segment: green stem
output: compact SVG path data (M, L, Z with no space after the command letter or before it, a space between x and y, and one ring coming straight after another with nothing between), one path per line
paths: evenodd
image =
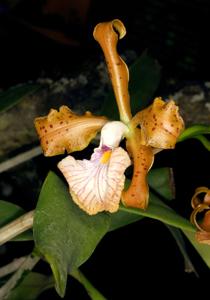
M91 299L94 300L107 300L92 284L84 275L79 269L77 269L70 273L71 276L77 280L83 285Z

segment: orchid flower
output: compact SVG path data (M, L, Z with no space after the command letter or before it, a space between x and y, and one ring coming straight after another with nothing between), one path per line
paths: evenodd
M194 209L191 215L190 219L192 224L194 224L198 230L196 234L196 238L198 242L210 245L210 190L206 187L200 187L196 189L191 201L192 208ZM202 221L200 222L197 221L198 214L203 213L201 212L205 212L204 216Z
M59 111L51 110L47 117L35 118L35 126L41 141L44 154L50 156L66 152L80 151L86 147L99 131L101 131L100 143L89 160L75 160L71 154L58 163L58 167L68 182L71 195L76 204L90 215L103 211L113 212L118 211L120 200L127 206L144 209L148 206L149 191L146 178L154 160L154 154L162 150L174 148L178 137L184 128L184 123L173 100L166 102L160 98L156 98L152 105L132 116L130 105L130 98L128 90L129 74L127 66L117 52L117 41L125 36L126 30L122 22L116 19L110 22L100 23L95 27L93 35L103 50L120 115L120 121L109 121L105 117L95 116L88 112L81 116L74 114L67 106L62 106ZM124 188L125 177L124 171L133 162L133 175L130 185L125 192ZM119 146L122 138L126 138L126 146L128 153Z

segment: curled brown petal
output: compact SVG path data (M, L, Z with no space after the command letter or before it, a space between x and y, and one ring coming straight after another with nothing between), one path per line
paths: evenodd
M190 219L191 223L195 225L198 230L198 231L195 236L198 242L210 245L210 190L206 187L198 187L195 191L195 193L192 198L191 203L191 204L194 209L190 217ZM198 222L197 219L198 214L203 212L206 211L205 213L202 221ZM203 199L197 196L204 193L204 197L202 194Z
M168 102L163 101L161 98L156 98L151 106L136 114L132 120L130 124L134 127L140 124L142 137L141 141L144 145L159 149L167 149L174 148L178 137L184 128L184 123L178 111L178 105L177 107L172 99Z
M107 121L106 117L96 116L93 115L89 112L84 113L86 114L80 116L75 114L66 106L61 106L59 110L51 109L48 115L44 117L40 117L35 119L35 126L40 139L42 148L45 156L55 156L53 155L63 154L65 150L69 153L75 151L79 151L87 147L90 142Z
M114 91L118 107L120 114L120 119L126 124L131 120L130 99L128 88L129 74L127 66L117 52L117 44L118 40L124 37L126 33L126 29L121 21L117 19L109 22L100 23L95 27L93 35L95 39L100 45L104 53L109 73L112 84Z
M202 225L201 225L204 230L208 232L210 232L210 206L209 209L205 214L202 222Z
M134 163L134 167L133 174L130 186L129 186L128 190L122 192L122 201L125 206L146 209L148 205L149 195L149 188L147 182L147 174L150 169L152 165L154 160L154 156L153 149L149 147L140 144L140 129L136 128L134 133L132 134L132 138L128 138L126 145L129 153L132 158Z
M208 200L206 196L204 197L204 201L200 200L198 196L199 195L203 193L206 193L206 195L209 195L210 190L206 187L198 187L195 191L195 192L191 200L191 205L194 210L199 204L201 204L203 202L207 204L210 204L210 201L208 201L209 199ZM205 200L206 198L206 202Z
M205 228L204 230L205 224L204 227L203 226L203 221L202 223L198 223L197 220L197 215L202 212L209 209L209 206L206 204L199 204L193 211L190 217L190 219L191 223L195 225L197 229L201 231L205 231Z

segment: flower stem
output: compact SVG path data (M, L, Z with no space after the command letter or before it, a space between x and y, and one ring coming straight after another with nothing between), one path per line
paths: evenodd
M94 300L106 300L108 299L104 297L92 284L84 275L79 269L77 269L70 273L70 274L72 277L76 279L83 285L91 299Z

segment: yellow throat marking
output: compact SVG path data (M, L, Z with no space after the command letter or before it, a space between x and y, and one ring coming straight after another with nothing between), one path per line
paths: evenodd
M100 160L100 163L105 164L109 161L111 154L111 150L109 150L105 152L102 156Z

